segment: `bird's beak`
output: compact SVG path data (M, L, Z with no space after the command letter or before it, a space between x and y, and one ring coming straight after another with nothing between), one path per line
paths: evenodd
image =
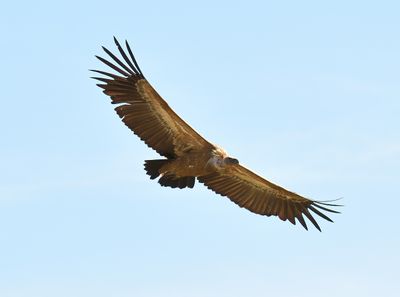
M227 164L231 165L238 164L239 164L239 161L236 159L228 157L224 158L224 163Z

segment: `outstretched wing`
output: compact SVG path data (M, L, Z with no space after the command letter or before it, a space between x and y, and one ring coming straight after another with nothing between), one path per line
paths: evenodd
M118 105L115 109L117 113L125 124L150 147L156 150L159 154L168 158L173 158L179 156L184 152L193 149L200 149L211 145L176 114L146 80L133 55L128 43L126 41L126 46L129 56L125 52L115 37L114 38L115 43L124 61L124 63L108 50L103 47L104 50L115 63L114 64L101 57L95 56L102 62L117 72L117 74L96 70L91 70L107 77L92 77L103 83L97 85L103 89L104 93L111 97L112 103Z
M276 185L264 179L241 165L237 164L228 166L222 171L199 177L198 180L203 183L210 189L219 194L227 197L238 205L247 209L252 212L263 215L270 216L272 215L277 216L284 221L289 220L292 224L296 224L296 219L301 223L304 228L308 230L307 225L303 216L304 214L320 232L321 230L311 212L331 222L333 221L321 211L339 213L327 207L341 206L334 204L310 200Z

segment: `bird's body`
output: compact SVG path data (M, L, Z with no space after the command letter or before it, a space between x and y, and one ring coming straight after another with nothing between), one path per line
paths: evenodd
M240 206L258 214L269 216L274 215L283 220L288 220L294 224L298 221L307 229L303 215L307 217L319 231L320 227L311 214L309 210L327 220L332 221L321 211L338 212L327 207L339 205L324 202L311 200L289 191L266 180L239 164L238 160L231 157L221 148L207 141L177 115L146 80L137 63L127 42L126 42L129 58L116 39L114 39L119 51L125 62L124 63L104 47L105 52L120 66L117 66L98 56L101 61L119 73L119 75L97 70L92 70L107 77L94 77L103 83L97 85L104 89L104 93L111 97L112 103L118 105L115 109L124 123L150 147L157 151L165 159L149 160L145 161L145 170L151 179L159 178L158 182L163 186L175 188L193 188L196 179L215 192L227 197Z
M172 160L162 167L160 171L161 174L173 174L179 177L193 176L197 177L209 174L213 172L218 169L217 164L219 158L224 157L220 156L216 156L213 152L213 150L203 151L199 151L193 150L187 152L173 160Z
M227 167L239 163L236 159L229 157L224 150L216 146L208 148L205 150L190 150L184 153L180 156L167 162L161 166L158 172L161 176L168 175L172 175L177 178L188 177L198 177L217 172L223 172ZM152 162L149 160L145 162Z

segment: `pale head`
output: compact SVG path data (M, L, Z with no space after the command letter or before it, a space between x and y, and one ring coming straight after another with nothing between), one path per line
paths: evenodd
M212 157L209 161L208 164L212 165L212 166L220 168L231 165L239 164L239 162L237 159L229 157L226 151L220 147L216 146L215 147L212 151Z

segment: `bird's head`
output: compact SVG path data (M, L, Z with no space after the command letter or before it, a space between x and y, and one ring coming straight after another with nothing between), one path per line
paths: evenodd
M217 146L216 147L212 153L213 157L211 158L209 162L215 167L224 167L226 166L239 164L239 160L234 158L228 157L228 154L221 148Z
M226 157L215 155L207 162L207 166L211 166L215 168L216 169L222 169L228 166L239 164L239 162L237 159L229 157L226 156Z
M233 158L229 157L225 157L223 160L225 165L235 165L239 164L239 163L238 159Z
M229 157L225 150L224 151L221 147L215 146L215 148L213 151L213 165L219 167L223 167L228 165L232 165L239 164L239 162L237 159Z

